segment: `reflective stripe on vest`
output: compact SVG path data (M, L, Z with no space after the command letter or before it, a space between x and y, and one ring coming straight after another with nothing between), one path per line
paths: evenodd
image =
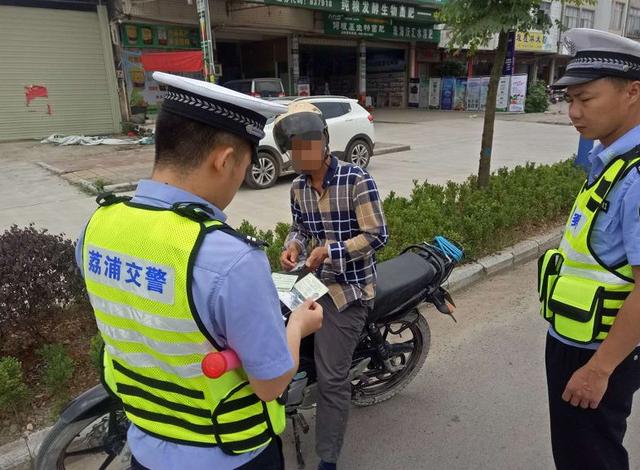
M544 317L553 324L555 331L560 335L575 342L588 343L605 339L626 296L632 291L634 286L631 266L628 263L620 266L606 266L594 253L591 246L591 238L596 219L600 213L608 210L607 197L611 190L629 170L639 164L638 149L634 149L633 153L617 158L608 164L599 179L591 185L585 183L576 199L558 250L549 250L539 260L539 292L542 305L541 312Z
M193 263L205 234L224 225L214 220L194 220L170 210L120 202L97 209L85 231L83 251L83 268L86 284L99 329L105 343L103 369L103 382L108 389L120 398L128 418L143 431L165 440L196 446L218 446L228 454L240 454L263 447L284 430L285 424L284 408L276 402L264 403L254 394L242 369L233 370L214 380L204 377L200 364L206 354L217 350L218 346L201 323L190 294Z

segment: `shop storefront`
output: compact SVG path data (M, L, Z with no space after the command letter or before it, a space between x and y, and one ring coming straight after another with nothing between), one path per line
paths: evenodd
M109 22L106 8L97 1L67 2L74 5L60 5L55 2L33 1L27 6L0 5L0 90L0 140L43 138L55 133L95 135L117 133L121 128L121 117L109 30Z
M367 56L366 93L372 100L371 104L375 107L405 107L407 100L407 82L408 78L407 61L408 52L406 46L396 48L367 47Z
M198 27L194 26L136 23L121 23L119 29L122 48L121 55L121 64L125 83L129 109L131 115L142 114L151 114L156 113L165 91L152 77L153 70L145 70L142 63L143 54L158 52L200 51L200 43ZM170 72L202 79L202 72L181 72L176 69Z
M431 73L428 68L440 59L437 50L441 32L435 27L435 15L439 2L359 0L265 0L260 4L232 1L210 0L214 45L214 59L218 72L219 83L240 79L275 77L281 79L288 94L296 95L300 93L341 95L355 98L378 107L406 106L409 98L409 78L418 76L418 57L426 58L427 76ZM153 111L162 95L162 91L140 65L140 56L148 51L169 50L199 50L197 23L189 24L195 13L195 7L187 14L188 7L178 7L177 0L157 0L157 9L146 3L136 4L129 19L121 18L122 66L131 109ZM183 25L162 23L172 16ZM418 50L428 51L420 57ZM147 19L136 22L135 17Z
M288 81L288 49L286 36L276 37L253 37L249 36L239 40L227 30L225 33L218 33L216 43L216 62L221 73L218 82L223 84L231 80L250 78L280 78L284 83Z
M347 45L337 45L317 44L321 41L302 42L300 48L300 73L299 86L309 85L309 94L314 95L337 95L357 98L358 90L358 55L357 42Z
M416 66L415 45L425 46L429 44L435 49L440 37L440 31L434 29L434 10L407 4L392 4L372 2L360 2L360 11L376 12L377 16L366 16L342 13L325 13L323 18L324 32L327 36L351 37L358 53L357 84L358 82L357 97L376 107L403 107L407 105L408 97L409 78L417 73ZM350 10L354 9L353 4L358 2L352 2Z

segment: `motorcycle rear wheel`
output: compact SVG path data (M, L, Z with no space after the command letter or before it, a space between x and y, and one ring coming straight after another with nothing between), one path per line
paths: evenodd
M98 469L105 470L129 468L130 452L126 443L126 431L129 424L122 410L116 410L102 416L96 416L70 423L59 420L49 432L38 452L35 470L76 470Z
M403 390L417 375L425 363L430 347L430 331L427 321L421 314L412 312L401 319L383 326L382 333L390 347L398 350L397 354L392 354L390 358L395 366L402 366L398 371L390 373L375 365L369 367L362 375L352 382L352 402L355 406L364 407L374 405L389 400ZM410 332L413 337L406 342L402 336L406 332ZM406 349L412 344L411 353L399 351ZM400 331L399 335L393 333Z

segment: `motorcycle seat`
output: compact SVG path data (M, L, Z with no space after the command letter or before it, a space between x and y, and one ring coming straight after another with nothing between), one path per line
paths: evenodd
M377 265L377 282L374 306L369 315L370 320L374 321L384 316L419 294L423 290L432 282L436 274L436 269L427 260L415 253L408 252Z

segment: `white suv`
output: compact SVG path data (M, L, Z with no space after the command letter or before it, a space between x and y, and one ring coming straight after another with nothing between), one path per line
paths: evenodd
M365 168L368 166L371 157L375 146L375 136L373 118L356 100L343 97L323 96L298 98L283 98L275 101L284 104L301 100L310 102L321 110L327 122L330 136L330 150L341 159ZM292 163L289 153L282 154L278 149L273 137L273 118L267 122L265 129L266 137L259 143L258 156L259 163L251 165L248 170L245 181L248 186L255 189L263 189L273 186L279 177L283 175L293 173Z

